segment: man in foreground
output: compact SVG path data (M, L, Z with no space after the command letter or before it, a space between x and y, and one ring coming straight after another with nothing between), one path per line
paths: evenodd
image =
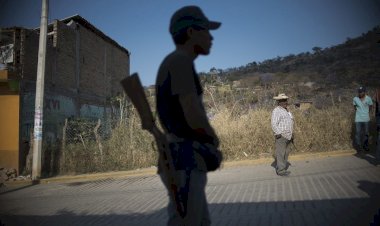
M168 225L188 225L194 226L211 224L208 209L205 191L207 180L207 162L194 149L194 142L210 145L216 148L219 144L219 140L209 122L202 101L202 88L194 66L194 60L200 55L209 55L213 38L209 31L219 28L221 23L208 20L199 7L193 6L189 6L179 9L172 17L170 23L170 33L177 48L165 58L161 64L158 73L156 83L156 101L159 118L167 137L171 154L173 159L178 191L173 190L166 177L160 170L163 166L159 165L160 176L168 191L169 198L168 211L169 216Z
M277 163L276 167L276 171L277 175L282 176L288 176L291 172L287 170L288 158L290 151L290 143L293 138L293 118L292 114L288 111L288 97L284 94L280 94L274 98L277 102L278 106L272 111L271 123L272 129L274 133L275 139L275 151L276 163Z

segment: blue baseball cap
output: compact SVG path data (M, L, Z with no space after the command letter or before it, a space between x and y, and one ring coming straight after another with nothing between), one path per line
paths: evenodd
M194 25L198 26L202 28L210 30L214 30L219 28L221 24L220 22L212 21L209 20L198 6L186 6L182 8L181 8L174 13L171 19L169 31L173 35L177 33L183 29L191 26Z

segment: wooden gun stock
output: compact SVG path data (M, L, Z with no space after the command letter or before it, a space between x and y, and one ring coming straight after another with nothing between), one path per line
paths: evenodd
M142 128L150 132L154 137L158 146L159 152L163 152L165 148L166 140L165 136L158 128L155 123L152 112L146 97L144 90L137 73L135 73L127 77L120 82L125 92L137 110L141 120Z
M121 81L121 85L123 86L124 90L136 108L138 112L141 119L142 124L142 128L149 131L150 132L152 132L153 128L155 125L153 115L149 105L139 78L137 73L135 73L130 76L127 77Z
M162 169L167 176L168 181L167 182L173 193L175 199L177 210L181 216L185 216L186 212L184 204L180 199L177 186L176 179L174 175L174 170L175 170L168 145L168 143L164 133L162 133L156 125L153 116L151 109L146 98L144 90L137 73L134 73L121 81L121 84L124 90L137 110L141 120L142 128L150 132L154 137L159 151L162 158L159 159L163 161L163 169Z

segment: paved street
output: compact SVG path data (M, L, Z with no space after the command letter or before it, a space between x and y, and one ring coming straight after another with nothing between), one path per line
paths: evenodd
M374 219L375 214L380 214L380 166L375 164L370 155L358 157L351 155L342 156L315 158L308 158L300 160L290 160L292 164L289 169L293 173L288 177L278 177L269 163L255 165L230 167L210 174L207 189L207 197L210 204L209 209L213 221L212 225L229 225L233 226L248 225L278 226L307 225L369 225ZM14 190L0 189L0 220L4 226L19 225L130 225L152 225L156 226L165 225L167 217L166 212L167 197L164 188L157 175L122 178L111 178L92 181L66 181L34 185Z

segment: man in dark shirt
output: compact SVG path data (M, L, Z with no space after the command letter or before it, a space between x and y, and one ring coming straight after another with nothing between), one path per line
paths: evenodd
M376 156L378 161L380 162L380 88L378 88L376 89L375 98L375 113L377 133L376 144L377 148L376 149Z
M215 132L209 123L202 100L202 88L197 74L194 67L194 60L200 55L209 55L213 38L209 31L219 28L221 23L208 20L199 7L193 6L186 6L175 12L170 20L170 32L176 46L175 50L164 59L159 69L156 82L156 101L159 118L170 144L170 152L173 159L175 170L175 175L181 195L185 209L184 214L178 213L174 195L165 174L160 169L161 165L159 163L159 172L162 180L167 188L169 196L168 212L169 216L168 225L211 225L205 192L207 180L207 170L205 162L199 154L194 151L193 142L207 143L218 147L219 141Z

